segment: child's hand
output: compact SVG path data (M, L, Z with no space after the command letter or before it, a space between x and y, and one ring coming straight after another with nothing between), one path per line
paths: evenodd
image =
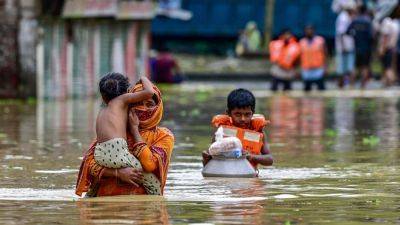
M133 127L137 127L139 126L139 122L140 122L135 112L134 108L131 108L129 111L129 117L128 115L129 119L128 117L129 123L129 125Z
M210 154L208 152L204 151L202 153L203 162L203 166L205 166L212 158Z
M244 156L246 156L246 158L249 162L253 162L254 161L254 157L250 154L248 153Z
M136 81L135 85L142 83L142 81L140 77L137 82Z
M138 81L135 83L138 84L143 83L143 79L147 79L147 77L143 75L140 75Z

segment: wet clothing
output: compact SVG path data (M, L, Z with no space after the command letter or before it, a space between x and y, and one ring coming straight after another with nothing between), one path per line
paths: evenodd
M161 184L161 193L163 193L167 177L167 173L174 144L174 136L167 128L157 127L161 120L163 112L163 106L161 93L158 88L154 87L158 101L156 107L151 110L146 111L142 108L139 118L139 131L143 141L135 143L131 134L127 132L127 143L130 154L136 157L140 162L144 172L152 173L157 177ZM94 157L95 148L97 144L96 140L85 154L81 165L77 181L75 193L80 196L85 192L91 193L91 196L133 195L142 194L147 194L145 187L141 183L138 187L122 182L115 177L103 177L103 173L105 168L97 163ZM134 92L144 88L139 84L129 91Z
M383 41L383 36L387 36L388 40L388 42L386 48L389 49L395 49L398 41L399 40L399 36L400 28L398 20L394 20L390 18L385 18L382 22L379 30L380 34L380 39L378 45L381 46Z
M358 67L365 66L369 66L371 59L372 50L373 42L373 29L371 19L368 15L361 15L356 17L349 26L347 33L353 36L355 41L356 66Z
M300 57L301 61L301 66L302 70L306 70L322 68L325 66L326 57L325 54L325 41L323 37L319 36L315 36L311 38L304 37L300 41L301 53Z
M301 49L301 74L304 85L304 90L309 92L312 88L313 84L316 84L319 90L325 90L325 86L323 77L324 77L326 61L325 41L323 37L319 36L315 36L311 38L306 38L301 39L300 43Z
M336 53L351 52L355 51L355 46L354 39L352 36L347 33L349 27L352 21L350 16L348 12L344 11L342 11L338 16L336 20L335 29L336 27L335 47Z
M339 75L343 75L350 72L354 71L355 59L355 53L353 52L348 52L344 53L340 53L336 54L336 66L337 74Z
M278 90L278 86L283 83L283 90L291 90L291 81L295 76L295 66L297 62L300 55L300 47L295 38L291 38L291 39L287 41L280 39L272 41L269 45L270 56L270 60L272 64L270 71L272 77L271 90L275 91Z
M105 167L112 168L119 168L130 167L141 170L143 169L140 162L134 155L130 154L126 140L122 138L115 138L101 143L97 143L95 147L94 157L97 164ZM161 195L161 184L157 177L153 174L144 172L143 175L143 185L146 190L147 194L154 195Z
M394 52L391 50L387 50L381 58L381 62L384 69L389 69L391 68L393 64L393 60Z
M286 41L282 39L275 40L270 42L269 46L270 56L270 62L276 65L285 70L293 70L300 55L300 47L298 43L295 38L291 38L290 40Z
M94 156L97 164L110 168L134 167L136 168L141 167L140 163L134 156L129 153L128 146L126 140L122 138L114 138L104 142L96 143Z
M355 59L355 46L353 37L347 33L347 31L351 23L351 18L348 12L342 11L338 16L336 20L336 32L335 41L336 63L336 69L338 75L344 75L354 71Z
M372 52L367 52L365 53L356 53L355 58L355 63L356 67L361 67L368 66L369 68L371 61L371 56Z
M324 75L324 68L317 68L315 69L304 69L301 71L302 79L305 81L309 81L320 80Z
M362 54L369 53L369 55L372 50L373 38L373 29L371 19L369 16L365 15L361 15L357 17L356 17L349 26L347 33L353 36L355 43L355 50L356 54Z
M293 69L284 69L279 66L280 65L273 64L271 67L270 72L273 78L275 78L283 80L290 81L294 78L295 74L296 71Z
M263 131L264 127L269 123L264 117L263 115L258 114L254 114L249 127L237 127L233 125L233 121L231 117L227 115L220 115L214 116L211 123L213 127L217 128L222 126L228 130L235 130L232 134L227 136L234 136L240 139L242 143L243 149L250 152L250 153L260 155L264 144L262 140L264 136ZM246 129L252 132L253 133L246 133ZM257 168L257 165L253 163L253 167ZM253 140L250 143L249 140Z
M248 127L242 127L240 128L246 129L253 130L257 132L263 132L264 127L268 124L269 124L269 121L265 119L265 118L263 115L259 114L254 114L251 120L250 126ZM227 115L217 115L215 116L214 116L211 122L212 126L217 128L218 127L222 125L233 126L233 121L231 117Z
M319 78L321 79L311 80L305 80L303 81L304 85L304 91L310 91L312 90L312 86L315 84L316 85L318 90L325 90L325 83L324 78Z
M282 86L283 91L293 90L292 89L292 81L290 80L282 79L274 77L272 77L271 88L269 88L273 91L277 91L279 88L279 86Z

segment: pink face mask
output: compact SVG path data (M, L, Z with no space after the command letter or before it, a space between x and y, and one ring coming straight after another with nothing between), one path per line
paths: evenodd
M150 108L146 106L141 105L139 106L134 107L136 115L137 115L139 120L142 121L143 121L150 119L153 115L155 111L156 113L156 107L152 107Z

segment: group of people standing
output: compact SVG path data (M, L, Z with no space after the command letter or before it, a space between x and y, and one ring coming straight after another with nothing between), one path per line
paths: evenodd
M371 6L371 1L366 2L351 0L344 1L340 0L334 0L332 8L335 12L339 13L336 22L336 29L335 44L337 72L341 79L339 79L339 86L343 87L346 82L345 78L349 76L349 83L353 85L358 72L361 76L361 87L364 88L371 76L371 67L372 59L375 55L381 60L382 74L381 80L384 87L393 86L399 79L399 76L395 74L400 72L399 62L400 44L398 39L399 35L399 21L388 17L381 21L374 19L375 7Z
M310 91L315 83L320 91L325 89L324 77L327 67L327 50L325 40L323 37L314 34L314 29L310 24L304 28L304 37L298 42L291 32L290 30L284 30L277 40L271 41L269 45L271 68L270 72L272 76L271 90L276 91L278 90L280 85L282 85L284 90L292 90L292 85L291 84L297 73L297 65L300 64L301 72L301 76L304 83L304 91Z
M360 87L364 89L372 76L371 67L372 59L375 55L380 58L382 69L382 82L385 87L392 86L399 80L395 72L400 73L400 59L399 22L390 18L386 18L378 23L373 23L373 8L369 8L367 4L351 0L343 1L333 1L333 10L338 13L335 25L335 57L336 75L339 89L348 84L354 86L358 76L361 77L361 82ZM328 53L326 43L324 38L315 34L314 29L311 25L307 25L304 30L304 37L298 42L290 30L284 30L278 38L270 42L269 47L271 67L270 72L272 76L271 90L276 91L281 84L284 90L290 90L292 81L298 73L298 66L300 70L301 77L304 83L304 91L310 91L314 83L320 91L325 89L324 78L327 72L328 66ZM374 48L378 54L375 54Z

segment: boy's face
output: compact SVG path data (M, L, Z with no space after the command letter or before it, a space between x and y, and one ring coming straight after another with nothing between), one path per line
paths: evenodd
M235 108L230 111L227 112L230 117L231 117L233 121L233 125L242 128L249 128L251 124L251 119L253 115L253 113L250 106L249 107L241 108Z

